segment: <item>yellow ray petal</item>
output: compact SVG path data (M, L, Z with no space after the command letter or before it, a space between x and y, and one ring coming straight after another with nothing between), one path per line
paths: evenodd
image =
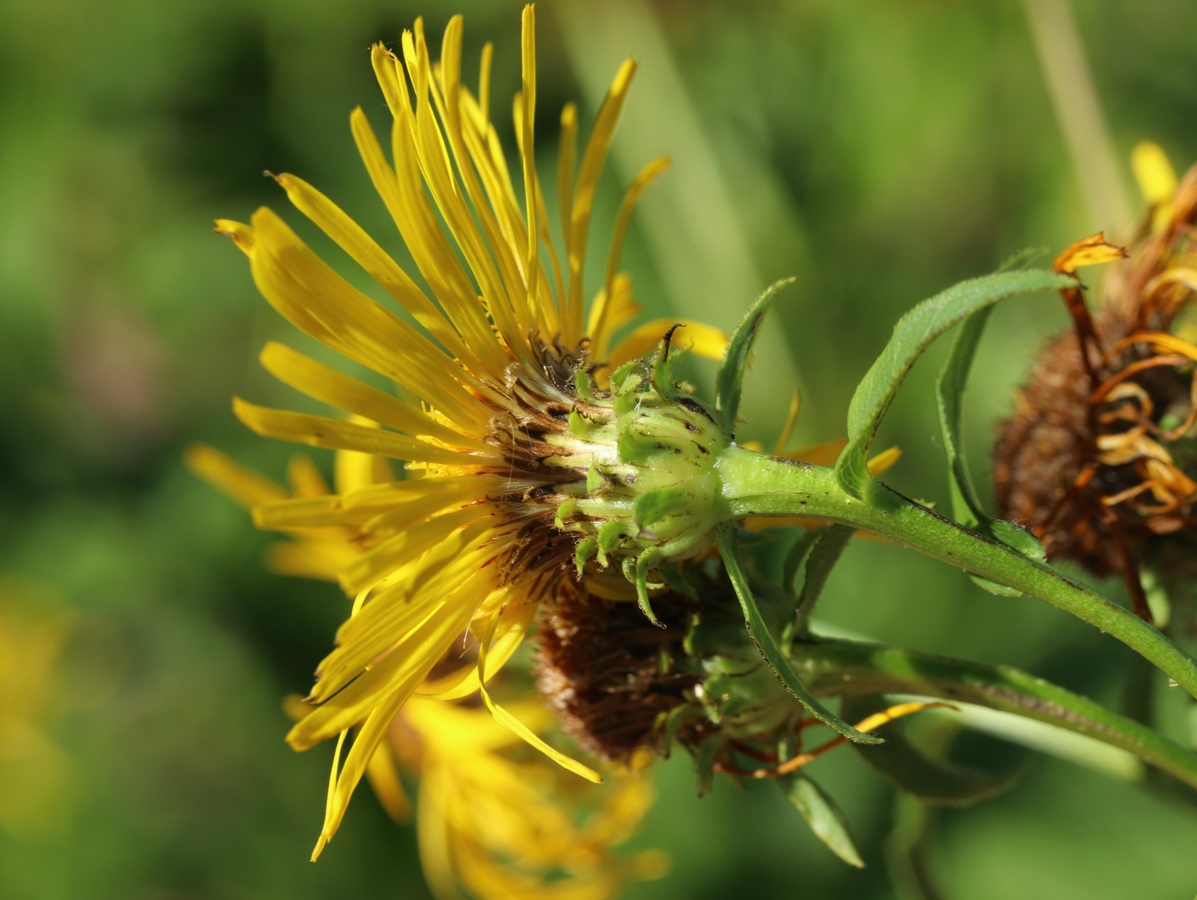
M445 492L455 493L460 489L470 486L480 499L501 489L519 490L518 485L512 489L508 480L495 476L478 473L450 476L432 476L366 486L345 494L343 498L346 509L364 509L382 513L398 505L409 503L412 499L430 494Z
M293 727L287 736L288 743L297 750L306 749L343 731L387 708L391 708L390 718L422 682L450 644L464 629L473 611L464 604L443 606L436 609L394 648L331 697L315 701L321 703L311 713ZM359 748L366 734L364 727L353 747ZM369 750L377 746L377 737ZM398 705L394 705L397 698L402 698ZM363 768L367 759L360 759Z
M587 321L587 333L592 336L600 326L598 319L600 315L605 318L605 324L601 326L602 341L594 343L596 358L605 360L609 357L611 335L634 320L643 311L633 295L632 278L625 273L618 273L613 281L610 293L605 290L601 291L596 297Z
M689 319L658 319L646 323L636 328L613 349L609 356L610 366L617 367L628 360L650 355L673 325L680 324L684 327L675 332L672 341L672 346L688 349L697 356L718 361L722 359L728 343L728 337L719 329Z
M310 445L378 454L393 458L451 465L482 462L478 458L391 432L329 418L261 407L234 397L233 411L241 421L258 434Z
M887 470L897 463L901 456L901 448L894 446L874 456L867 461L867 467L870 473L875 476L880 474Z
M324 821L321 832L311 857L311 861L316 861L324 848L336 833L347 809L352 793L364 774L374 753L377 749L395 717L407 698L400 690L373 710L366 719L343 765L339 765L341 747L349 730L343 730L338 740L338 751L334 759Z
M496 625L492 643L487 654L487 673L489 677L501 669L520 645L535 616L538 605L526 602L512 605L501 613ZM477 665L470 665L450 675L422 685L416 694L428 699L441 701L461 699L476 692L480 685L480 675Z
M412 496L405 502L398 504L371 518L361 528L362 535L374 540L398 532L408 531L413 527L412 523L420 523L432 516L442 512L470 505L474 519L481 519L497 514L494 506L486 503L478 491L478 479L463 478L451 483L446 479L440 479L442 483L440 490Z
M378 657L401 644L438 608L468 609L471 615L494 586L489 578L477 578L478 567L485 562L476 551L478 543L485 538L487 525L483 523L470 523L450 534L400 574L393 585L375 593L337 630L337 646L317 667L317 682L312 691L313 699L324 701L375 663Z
M399 139L407 131L397 117L394 123L396 158L394 171L386 161L379 142L360 108L351 114L351 129L360 154L374 185L391 215L421 274L430 287L445 315L451 320L469 348L473 367L494 377L501 373L505 359L477 299L475 289L449 245L423 187L415 152L409 138ZM394 56L377 44L374 51L375 70L386 95L399 90L406 99L406 82L394 83L399 68Z
M289 460L287 472L288 481L293 496L300 499L308 499L326 496L331 492L327 483L309 456L302 454L296 454Z
M430 437L442 443L486 453L489 449L480 439L446 427L421 409L408 404L396 397L366 385L280 343L270 342L263 349L259 359L264 368L282 382L321 402L415 437Z
M354 563L341 573L340 583L347 594L354 595L375 585L378 581L416 559L435 544L445 539L456 530L470 522L477 522L480 517L479 511L473 508L459 509L443 512L446 508L440 496L433 496L411 503L414 514L410 520L413 524L358 558ZM438 513L434 518L423 520L425 516Z
M340 451L335 454L334 471L334 483L339 494L348 494L368 486L394 481L394 473L388 460L379 456L351 451Z
M349 285L303 243L275 214L262 208L253 215L255 242L250 265L258 289L285 317L316 338L407 388L464 428L474 424L478 414L477 403L462 387L475 382L463 369L409 325Z
M589 140L584 151L576 182L572 208L568 220L563 224L569 273L569 302L573 308L582 309L583 263L588 232L599 176L606 158L636 67L632 60L626 60L621 66L600 108Z
M340 496L331 494L319 497L294 498L260 504L253 507L252 516L255 526L264 530L284 530L349 525L359 525L371 517L372 511L365 509L347 511Z
M603 284L603 290L595 304L589 322L589 335L598 347L606 347L609 339L608 327L612 330L622 323L607 320L607 299L614 295L616 278L624 239L636 205L644 190L669 167L670 161L663 156L653 160L642 169L626 192L620 207L613 232Z
M560 221L564 229L572 218L574 185L573 181L577 155L578 123L576 104L570 103L563 108L560 118L560 128L558 143L557 185ZM582 295L580 290L575 292L567 288L561 293L562 315L567 322L581 322L583 318ZM574 265L570 259L570 245L567 236L565 251L567 267L573 277Z
M774 446L773 455L778 456L782 455L792 435L793 429L796 423L801 403L801 396L799 391L795 389L792 394L790 404L785 422Z
M284 489L240 465L227 456L206 445L194 444L185 449L184 459L187 465L195 475L208 482L239 504L246 507L283 500L289 496Z
M411 818L412 804L402 786L393 754L385 742L381 742L367 764L366 775L381 804L391 818L399 823L407 823Z
M467 358L469 354L456 331L450 323L403 270L363 229L328 198L305 181L293 175L285 173L274 178L286 192L290 201L345 251L397 301L415 317L449 353L458 358Z
M479 648L479 659L478 664L481 695L488 709L497 721L553 761L567 770L593 783L602 783L603 779L596 771L549 745L517 718L497 704L490 695L486 687L487 648L493 640L494 628L497 623L497 618Z
M335 582L338 572L355 559L359 552L352 545L345 543L338 544L325 541L301 541L296 542L278 543L267 549L266 564L270 570L280 574L320 579Z
M521 291L518 303L512 296L514 285L512 271L505 258L492 256L477 220L466 201L467 194L457 182L448 145L436 119L434 107L438 99L431 77L431 64L422 28L417 27L414 34L405 32L403 43L404 59L415 93L414 116L414 142L422 175L434 202L465 261L498 331L511 351L519 354L526 342L526 336L533 323L528 318ZM483 205L477 212L485 219L489 214ZM490 222L483 222L483 228L490 232Z

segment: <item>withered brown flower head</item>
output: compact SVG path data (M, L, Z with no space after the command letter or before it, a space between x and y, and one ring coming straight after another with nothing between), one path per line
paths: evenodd
M575 585L559 601L543 604L538 619L537 687L566 732L587 751L606 760L634 766L643 764L645 751L666 756L675 745L690 753L698 766L700 793L708 789L715 774L741 779L784 778L847 741L841 734L805 749L807 730L819 727L820 721L806 712L762 658L743 627L733 588L716 556L678 565L670 586L652 597L659 625L653 626L638 610L625 585L592 579ZM777 627L793 620L798 599L791 594L759 585L757 598L765 615ZM919 702L896 704L855 724L860 731L872 731L895 719L940 704ZM785 652L801 655L803 643L796 639Z
M1028 379L1016 396L1015 414L1001 425L993 455L998 515L1026 526L1044 542L1049 558L1073 560L1099 576L1123 572L1138 612L1148 612L1138 572L1165 536L1197 531L1197 469L1191 443L1197 413L1196 346L1186 337L1183 314L1197 287L1197 169L1192 168L1125 259L1107 270L1101 307L1091 316L1079 287L1062 292L1075 326L1052 339L1035 363ZM1056 260L1056 270L1065 272L1102 259L1102 248L1113 251L1100 235L1072 246Z
M537 687L564 729L584 750L605 761L626 763L638 748L658 749L662 722L669 713L693 700L692 692L701 679L697 674L674 667L673 661L683 656L681 645L687 633L691 599L671 591L652 602L661 627L652 625L633 601L607 599L586 591L582 585L570 583L563 588L571 594L567 601L544 604L537 620Z

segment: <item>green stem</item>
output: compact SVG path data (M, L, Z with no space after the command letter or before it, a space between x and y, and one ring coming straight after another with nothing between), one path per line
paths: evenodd
M1124 750L1197 789L1197 755L1130 718L1110 712L1094 702L1055 685L1012 668L951 659L888 646L828 639L794 644L791 663L811 692L819 696L903 693L974 704L1050 724Z
M842 490L831 469L788 461L734 446L723 451L716 465L723 483L723 496L734 519L756 516L801 516L851 525L1045 601L1112 635L1155 665L1189 693L1197 698L1197 662L1151 625L1120 606L1005 545L975 533L876 482L862 501Z

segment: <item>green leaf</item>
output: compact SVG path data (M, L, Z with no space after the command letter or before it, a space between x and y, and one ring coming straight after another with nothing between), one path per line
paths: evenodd
M802 683L766 624L741 564L733 527L725 526L717 530L718 548L744 614L749 636L761 654L766 663L787 689L809 712L830 728L852 741L869 744L882 743L882 738L861 732L823 706Z
M1043 246L1031 246L1015 251L1005 258L995 271L999 273L1027 268L1035 259L1048 255L1051 251L1049 247Z
M778 783L783 792L799 811L817 837L843 861L855 867L864 868L864 863L851 836L845 815L832 798L813 781L798 771L778 778Z
M796 280L791 277L774 282L758 298L738 326L732 336L716 377L716 408L720 414L722 427L729 436L733 436L741 398L742 385L751 349L762 321L776 294Z
M963 525L1002 543L1037 561L1045 560L1045 550L1037 538L1029 532L1012 523L990 517L983 508L978 497L961 450L963 399L972 362L992 307L986 307L969 316L959 330L937 379L936 394L942 441L949 465L951 499L954 517ZM990 592L1004 596L1019 596L1021 592L980 576L972 575L974 582Z
M931 871L930 859L934 842L935 827L939 811L920 802L908 794L898 793L895 797L892 814L893 826L884 841L886 864L896 900L944 900Z
M797 609L797 619L805 626L810 620L814 605L818 599L834 566L856 531L853 527L839 524L828 526L822 530L806 561L804 580Z
M882 746L856 748L864 760L896 788L911 794L928 804L947 806L967 806L1006 791L1018 780L1021 772L991 773L974 767L934 758L924 753L905 739L900 729L892 726L886 728L886 743ZM840 715L858 721L886 708L888 704L878 695L844 697Z
M869 449L881 420L892 402L905 376L918 357L934 339L976 311L1013 297L1045 290L1074 286L1074 278L1044 270L1033 269L998 273L960 283L917 305L899 320L889 343L859 384L849 407L848 422L848 443L836 464L836 478L845 491L859 499L863 497L871 478L866 463Z
M794 542L783 561L783 572L780 584L784 588L797 591L797 575L814 546L822 536L823 532L821 527L794 529L798 532Z
M989 518L982 509L964 459L959 448L959 438L962 427L963 396L967 386L968 375L979 341L993 307L986 307L970 315L964 322L958 332L936 382L936 394L941 433L951 475L950 489L954 516L960 523L975 529Z

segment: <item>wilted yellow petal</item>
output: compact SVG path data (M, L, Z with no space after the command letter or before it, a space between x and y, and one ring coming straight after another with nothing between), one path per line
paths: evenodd
M1103 231L1073 243L1056 258L1053 267L1055 271L1064 274L1071 274L1081 267L1109 262L1127 257L1126 249L1107 242Z

